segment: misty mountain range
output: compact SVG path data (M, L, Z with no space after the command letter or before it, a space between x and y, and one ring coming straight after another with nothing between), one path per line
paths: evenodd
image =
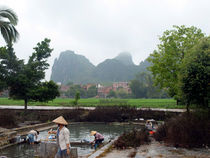
M95 83L106 83L111 82L128 81L132 79L134 79L135 75L140 72L147 71L146 68L150 65L148 61L145 60L138 65L134 65L131 54L128 52L123 52L121 53L116 57L112 59L107 59L101 63L96 66L94 65L84 56L76 54L72 51L67 51L61 52L59 58L55 60L52 68L51 79L52 80L56 82L61 82L62 84L66 84L70 82L72 82L76 84Z

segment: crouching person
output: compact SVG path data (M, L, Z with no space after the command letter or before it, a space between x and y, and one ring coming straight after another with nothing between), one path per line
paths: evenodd
M30 144L34 144L34 139L35 137L37 141L37 139L39 134L39 131L35 130L32 130L28 133L27 137L28 135L28 139Z
M61 116L52 121L58 125L58 128L56 134L57 143L58 147L58 151L56 155L55 154L55 158L69 158L70 156L70 139L69 141L70 133L69 131L65 126L68 124L66 120Z
M98 132L96 131L91 131L90 135L95 137L95 138L93 142L91 142L94 146L95 150L104 140L104 136Z

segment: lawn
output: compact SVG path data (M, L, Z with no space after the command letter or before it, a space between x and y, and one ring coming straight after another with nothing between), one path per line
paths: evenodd
M87 99L80 99L77 106L89 107L104 106L133 106L138 107L157 108L185 108L185 106L180 106L182 105L177 106L176 103L177 102L173 99L103 99L89 98ZM57 98L52 101L46 102L29 102L28 105L35 106L75 106L73 103L74 99L72 99L66 98L68 99L61 98ZM24 105L24 101L22 100L14 100L6 98L0 98L0 105Z

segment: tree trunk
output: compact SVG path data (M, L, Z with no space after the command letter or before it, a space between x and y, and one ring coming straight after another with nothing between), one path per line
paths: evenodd
M25 106L24 110L27 111L27 106L28 100L26 99L24 99L24 108Z

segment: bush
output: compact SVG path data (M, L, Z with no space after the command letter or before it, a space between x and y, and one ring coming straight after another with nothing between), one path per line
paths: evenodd
M7 111L3 111L3 113L0 109L0 126L7 128L9 128L17 126L17 122L16 121L17 119L15 115L15 112L9 110Z
M112 122L117 121L121 122L128 121L132 120L136 118L137 110L137 109L133 107L121 106L108 106L106 107L96 107L95 110L90 111L86 119L87 121L94 122Z
M116 147L118 149L124 149L130 147L134 147L134 148L138 147L146 142L149 142L149 135L147 130L145 129L141 129L143 130L139 131L135 129L134 128L131 132L127 133L123 133L114 143L114 147Z
M197 113L188 114L184 114L180 116L178 116L167 121L164 125L160 126L154 136L157 141L163 141L169 144L176 146L191 148L192 147L202 147L208 145L209 147L210 143L210 123L209 116L208 118L209 113L205 113L195 112Z

